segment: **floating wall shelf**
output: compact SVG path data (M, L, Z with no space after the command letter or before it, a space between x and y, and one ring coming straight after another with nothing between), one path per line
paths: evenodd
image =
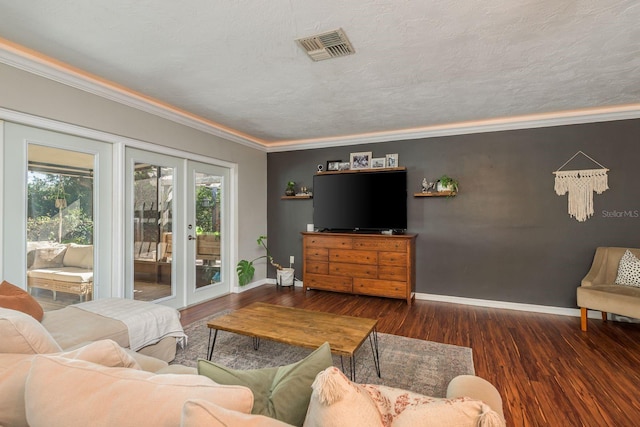
M439 192L426 192L414 193L414 197L452 197L454 196L458 193L454 191L443 191Z
M312 197L312 195L302 195L298 196L282 196L281 198L282 200L297 199L311 199Z

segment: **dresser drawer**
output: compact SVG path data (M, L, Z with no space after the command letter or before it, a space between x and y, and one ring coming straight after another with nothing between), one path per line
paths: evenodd
M382 280L359 278L355 278L353 282L353 293L363 294L375 296L380 296L396 298L406 298L407 294L407 283L405 282Z
M389 238L353 238L353 249L372 250L383 251L406 252L407 248L407 241L403 239Z
M329 266L328 262L308 261L307 261L305 265L305 273L320 274L328 274L329 272Z
M305 257L307 260L324 261L328 261L328 257L329 251L327 248L323 248L307 247L305 253Z
M318 236L305 236L304 243L306 248L336 248L353 249L353 239L349 237Z
M329 274L331 275L368 278L378 278L378 268L374 265L360 264L338 263L329 263Z
M353 279L350 277L335 276L314 274L304 274L304 288L310 288L342 292L352 292L352 287Z
M402 266L382 266L382 265L378 267L378 278L384 280L403 281L407 281L407 271L406 267Z
M378 263L381 265L396 265L400 267L407 267L407 254L403 252L378 252Z
M366 264L373 265L378 264L378 253L374 251L351 250L331 249L329 252L329 261L332 262L351 263Z

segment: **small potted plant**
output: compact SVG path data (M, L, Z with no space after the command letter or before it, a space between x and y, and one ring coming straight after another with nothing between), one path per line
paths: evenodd
M294 196L295 194L295 182L293 181L288 181L287 184L285 191L285 194L288 196Z
M240 260L237 265L236 269L238 276L240 286L244 286L252 281L255 271L254 262L262 258L266 258L272 266L276 268L278 284L284 286L292 286L294 279L294 268L285 268L275 262L270 254L266 244L267 236L259 236L257 243L265 249L266 254L258 257L250 261L246 260Z
M449 191L454 192L458 191L459 182L445 174L440 177L437 182L437 186L436 190L439 192Z

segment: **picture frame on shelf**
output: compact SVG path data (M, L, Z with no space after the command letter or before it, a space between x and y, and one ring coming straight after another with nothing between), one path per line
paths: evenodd
M371 168L376 169L381 168L385 168L386 166L386 158L384 157L378 157L380 158L375 158L371 159Z
M340 162L338 165L338 171L350 170L351 163L349 162Z
M350 154L350 162L352 170L367 169L371 167L372 152L355 152Z
M339 169L339 165L341 162L341 160L328 160L326 164L326 171L338 171Z
M398 167L398 155L399 154L396 153L392 154L386 154L385 158L386 160L386 167L391 168L392 168Z

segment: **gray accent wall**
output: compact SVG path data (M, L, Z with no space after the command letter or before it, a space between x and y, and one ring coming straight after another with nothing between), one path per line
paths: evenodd
M302 279L302 251L300 234L313 219L313 200L281 200L287 181L310 187L318 164L325 166L327 160L348 160L351 152L372 151L375 158L398 152L400 165L408 170L408 233L417 233L417 293L571 308L576 307L575 289L589 269L596 247L603 246L640 247L640 120L620 121L496 132L297 151L268 153L267 211L269 247L277 262L288 266L289 255L295 255L296 278ZM609 190L599 195L594 193L594 216L582 223L568 215L568 198L555 194L553 173L578 151L582 151L609 169ZM460 193L454 198L413 197L413 192L420 192L422 177L434 182L443 173L460 180ZM562 169L592 169L600 167L581 154ZM394 209L381 198L381 209Z

